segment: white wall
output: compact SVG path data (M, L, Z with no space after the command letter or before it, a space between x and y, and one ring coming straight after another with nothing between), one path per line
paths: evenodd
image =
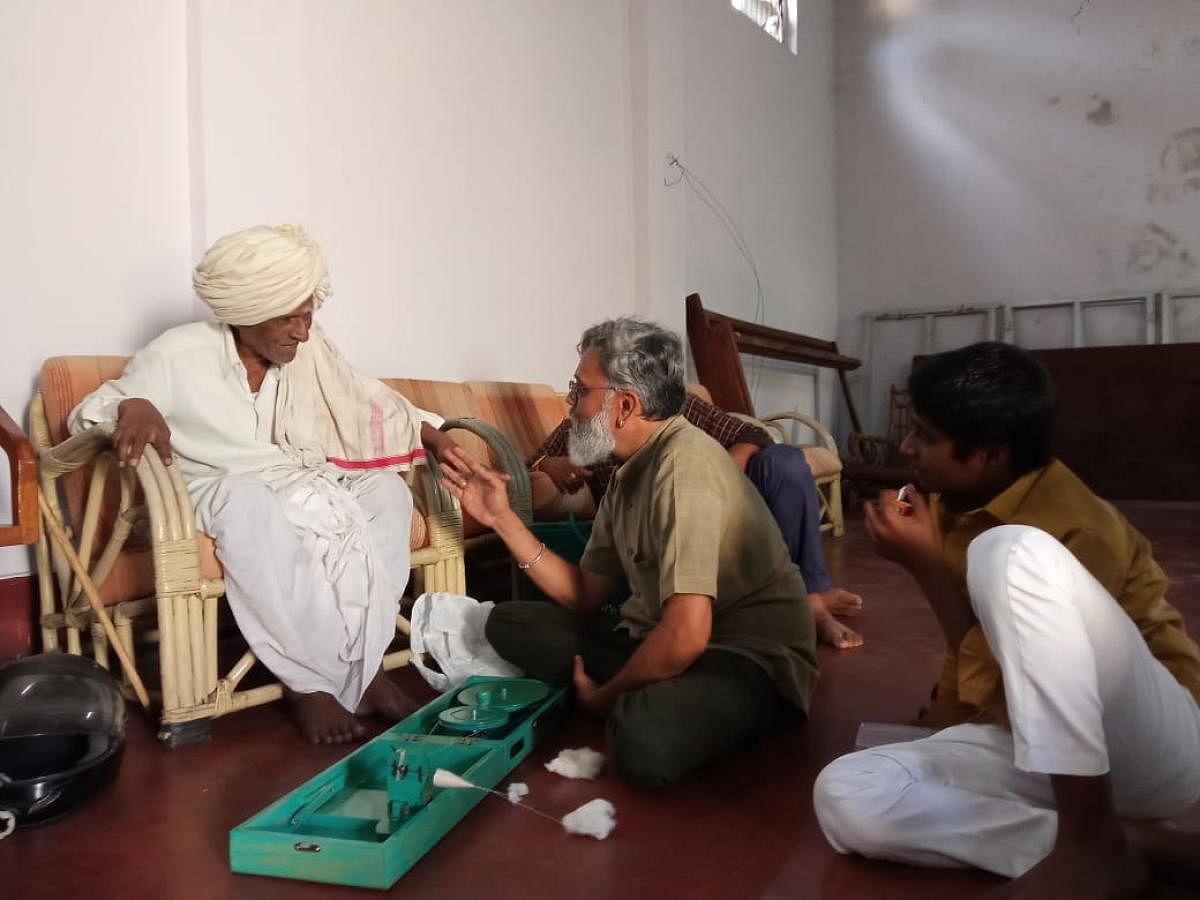
M968 4L923 0L861 0L835 4L836 105L840 336L851 353L858 347L858 315L865 311L1075 299L1197 286L1200 244L1200 6L1193 0L980 0ZM1114 330L1130 324L1113 316Z
M634 181L637 313L683 332L684 322L682 297L687 293L687 266L686 193L666 186L667 154L678 155L685 144L685 0L630 0L629 9Z
M10 0L0 5L0 105L6 121L0 131L0 271L4 275L3 340L0 355L0 402L18 422L23 419L42 359L57 354L131 351L164 328L190 319L187 118L184 4L180 3L107 3ZM0 577L28 571L27 555L19 551L0 552ZM6 470L0 492L0 515L8 521L9 494Z
M726 199L755 249L768 291L768 323L820 333L832 331L834 292L829 75L831 27L828 1L808 4L801 57L793 57L718 0L513 0L448 4L395 0L10 0L0 5L0 110L0 269L7 279L0 404L23 418L41 361L52 354L130 353L164 327L205 315L190 291L190 266L216 236L250 224L300 220L329 250L335 293L321 317L356 363L380 374L452 379L489 378L565 383L575 364L574 344L583 326L608 316L636 311L682 329L684 293L700 289L712 307L746 317L749 275L731 243L681 189L663 186L665 153L676 152ZM0 576L29 571L25 552L0 553ZM765 161L758 173L742 165L747 158Z
M834 186L831 3L806 1L798 4L798 55L775 43L726 2L686 3L686 145L679 153L680 159L702 179L729 211L749 245L763 285L766 324L827 339L835 337L838 292ZM692 193L687 194L687 290L699 292L706 307L743 319L755 318L755 284L750 270L716 216ZM796 367L763 365L754 404L760 415L783 409L814 410L810 382L795 377ZM834 375L824 371L820 414L828 419ZM744 361L749 381L761 364Z
M304 15L280 17L278 3L204 2L200 18L206 226L210 239L256 219L300 218L328 245L336 293L322 317L347 351L369 372L437 378L495 378L564 384L575 364L574 341L584 326L605 315L632 310L634 257L626 5L619 3L524 2L444 4L325 0L303 6Z

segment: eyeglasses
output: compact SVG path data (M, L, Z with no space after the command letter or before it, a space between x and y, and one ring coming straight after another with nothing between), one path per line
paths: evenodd
M566 403L573 405L579 400L582 395L590 391L597 390L616 390L610 385L594 387L584 385L574 379L570 379L566 395Z

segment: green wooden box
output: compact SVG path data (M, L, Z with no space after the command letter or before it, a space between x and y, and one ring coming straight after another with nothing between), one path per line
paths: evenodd
M519 764L559 718L564 706L565 688L552 688L546 699L510 716L506 725L491 732L467 736L445 733L437 714L457 704L456 695L467 687L501 679L474 677L459 690L442 695L230 831L230 866L234 872L381 889L389 888L488 794L483 791L433 788L431 781L434 769L445 768L480 786L494 788Z

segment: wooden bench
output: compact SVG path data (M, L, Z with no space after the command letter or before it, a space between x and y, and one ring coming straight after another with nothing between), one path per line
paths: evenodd
M686 297L687 330L697 375L717 406L731 413L756 417L751 394L742 366L741 353L836 370L855 430L860 430L857 413L845 379L845 372L860 367L860 361L839 353L836 343L738 319L704 309L698 293ZM818 443L802 445L819 492L822 509L822 529L839 538L844 532L841 480L844 466L835 441L827 428L813 417L793 412L782 412L759 417L780 440L784 439L786 422L795 422L810 428Z

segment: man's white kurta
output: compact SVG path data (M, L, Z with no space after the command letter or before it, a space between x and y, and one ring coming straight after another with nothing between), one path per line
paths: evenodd
M229 326L214 322L199 322L170 329L133 357L121 378L106 383L82 401L68 419L72 434L95 424L114 424L121 400L142 397L155 405L171 428L172 453L193 499L199 527L212 536L225 571L227 596L242 633L256 654L288 687L299 692L326 691L350 711L356 708L392 636L399 602L408 577L412 499L402 479L393 473L353 474L328 465L307 469L294 464L272 440L279 369L272 366L257 394L252 393ZM422 411L421 418L439 426L440 418Z

